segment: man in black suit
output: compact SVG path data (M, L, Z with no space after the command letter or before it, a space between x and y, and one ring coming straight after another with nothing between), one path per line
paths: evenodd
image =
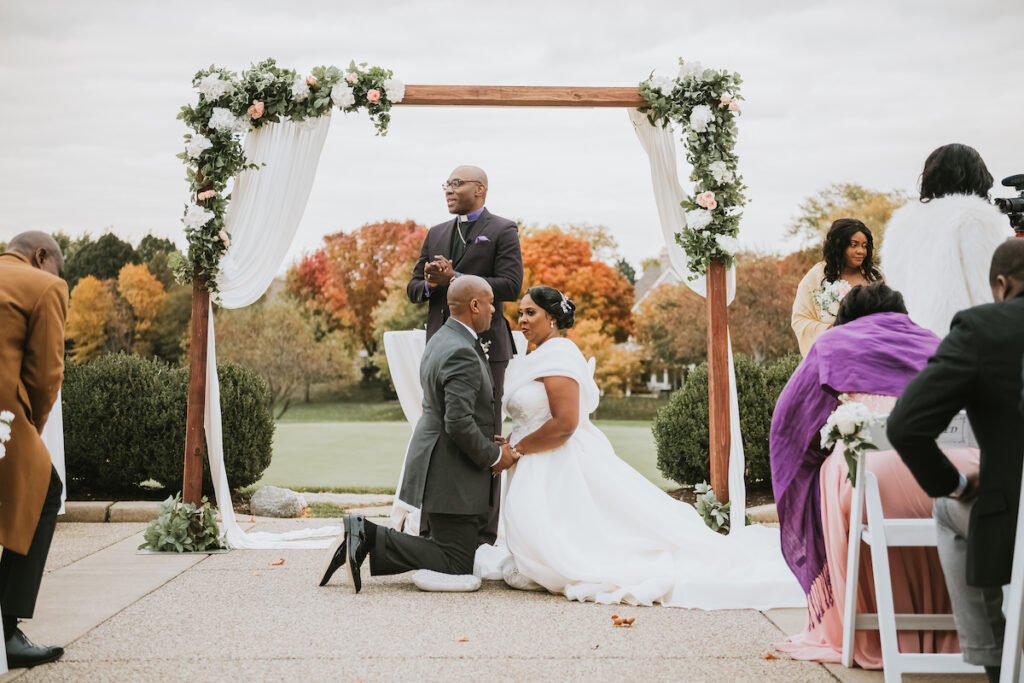
M472 574L480 515L487 510L491 494L490 480L516 460L508 443L494 443L493 390L485 356L478 335L490 327L493 311L493 298L487 282L477 276L464 276L447 288L446 296L451 316L427 344L420 368L424 411L415 428L406 459L400 498L431 514L431 537L417 537L371 523L358 514L344 517L344 533L331 550L319 585L326 584L335 570L344 565L355 592L361 590L360 566L368 555L372 575L397 574L420 568L448 574Z
M483 170L474 166L458 166L443 185L448 209L456 218L434 226L429 230L407 289L408 296L413 303L429 303L426 332L428 342L450 316L445 294L451 282L463 274L480 276L490 285L494 298L494 311L489 328L479 336L487 354L493 382L495 435L501 432L501 406L506 368L515 351L510 327L503 313L503 302L517 300L523 280L523 266L517 225L509 220L492 214L484 207L489 184ZM492 505L480 523L480 543L494 543L497 533L500 497L499 482L497 478L492 484ZM425 532L428 527L428 515L423 514L421 527Z
M990 679L998 680L1005 621L1001 610L1002 586L1010 581L1024 453L1024 421L1018 409L1022 388L1022 356L1024 352L1024 238L1011 238L995 250L990 269L990 283L996 303L976 306L955 314L951 329L924 370L908 386L888 418L888 437L923 489L934 498L933 514L938 526L938 549L950 596L965 661L985 666ZM937 447L936 440L955 414L965 408L981 451L980 472L961 474Z

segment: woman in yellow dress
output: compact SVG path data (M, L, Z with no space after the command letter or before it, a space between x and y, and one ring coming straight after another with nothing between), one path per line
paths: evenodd
M791 325L796 335L801 355L806 356L816 339L833 325L840 301L853 286L869 284L883 279L881 273L875 266L873 260L874 245L872 233L862 221L851 218L844 218L834 221L827 232L823 248L823 260L812 267L800 282L793 305Z

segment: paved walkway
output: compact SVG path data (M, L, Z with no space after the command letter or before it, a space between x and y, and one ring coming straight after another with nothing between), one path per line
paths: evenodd
M65 644L67 654L60 662L0 676L0 683L37 681L220 680L501 680L832 681L881 681L881 674L765 657L785 634L801 627L803 610L705 612L696 610L579 604L553 595L515 592L497 581L472 594L425 594L413 588L407 575L371 579L365 571L363 592L355 596L337 578L326 588L316 586L325 550L236 551L206 556L136 555L144 523L59 523L36 616L23 627L36 642ZM339 523L324 519L260 520L247 521L247 528L277 531ZM612 614L636 618L632 629L613 627Z

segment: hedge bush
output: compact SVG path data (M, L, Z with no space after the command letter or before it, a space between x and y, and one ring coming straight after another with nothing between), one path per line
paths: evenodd
M660 411L654 422L653 430L656 443L658 467L664 476L683 485L691 485L710 479L710 459L708 413L708 368L706 362L689 373L683 386L672 395L667 406ZM740 416L740 428L743 440L747 481L770 483L770 471L768 443L772 413L779 394L800 361L799 353L788 355L766 366L738 353L734 357Z
M188 375L188 370L126 354L109 354L87 364L67 363L62 397L66 457L70 495L131 493L147 480L154 480L172 492L180 490L183 464ZM226 364L218 367L224 432L225 462L229 483L237 489L257 482L271 461L271 445L274 427L269 405L269 391L264 380L245 366ZM204 490L212 492L207 463L204 457Z

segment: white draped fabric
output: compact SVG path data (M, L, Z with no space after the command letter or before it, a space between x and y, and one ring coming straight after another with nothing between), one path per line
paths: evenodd
M64 514L67 495L67 484L62 415L62 392L58 390L58 394L43 430L40 436L51 457L51 461L63 485L61 496L61 506L57 514Z
M675 142L670 126L657 126L650 124L645 113L630 109L629 115L637 136L649 159L653 188L664 238L672 266L683 283L700 296L706 297L706 278L702 277L692 281L686 279L690 271L685 252L676 241L675 236L687 225L681 203L685 195L679 183L676 161ZM744 526L745 504L744 459L731 340L727 338L728 352L730 408L730 455L728 476L731 505L731 531L736 531ZM727 270L727 305L735 298L736 282L735 268Z
M383 336L385 351L392 380L406 419L414 428L422 413L422 389L419 379L419 367L426 343L426 334L424 330L413 330L409 331L388 331ZM418 535L420 514L419 509L399 498L404 470L404 458L403 465L400 472L391 514L391 519L396 529L404 530L413 535ZM517 354L510 362L506 372L506 377L511 377L515 370L517 361L525 356L528 342L520 331L513 331L513 337Z
M329 115L297 124L289 121L268 124L249 134L244 145L248 160L262 166L257 171L245 171L236 180L225 222L232 243L221 262L218 302L226 308L239 308L252 304L262 296L281 267L302 217L315 175L320 155L330 124ZM326 548L341 528L329 527L278 534L262 532L244 533L238 525L234 513L225 469L220 399L217 371L213 311L211 305L209 321L205 428L210 466L227 545L232 548Z

